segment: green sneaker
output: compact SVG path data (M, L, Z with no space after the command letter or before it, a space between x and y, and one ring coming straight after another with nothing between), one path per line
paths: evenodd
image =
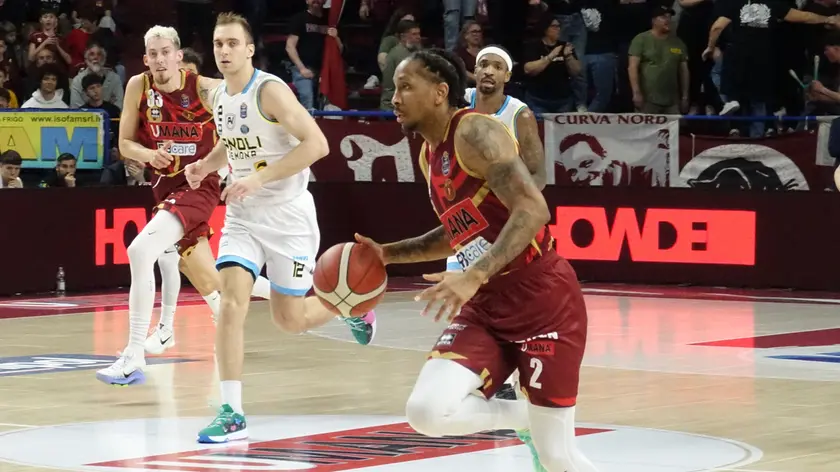
M376 331L376 317L374 311L371 311L362 317L342 317L342 320L349 326L354 337L357 342L362 345L368 345L374 338Z
M197 440L200 443L224 443L235 440L240 440L248 438L247 424L244 416L235 412L227 403L220 407L218 416L206 427L199 432Z
M542 465L539 459L538 454L534 445L531 437L530 430L520 430L515 432L520 440L524 442L528 447L532 455L534 470L536 472L547 472L545 468Z

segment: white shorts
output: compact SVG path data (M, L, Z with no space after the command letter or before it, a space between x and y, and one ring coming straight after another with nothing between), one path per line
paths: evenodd
M460 264L456 255L448 257L446 261L446 271L455 271L460 272L463 270L461 264Z
M292 200L278 204L255 205L229 204L226 209L225 222L220 240L216 267L220 268L233 264L241 266L251 272L255 279L260 275L262 268L266 265L266 271L272 290L285 295L304 296L312 286L313 275L320 241L320 236L313 196L307 191Z

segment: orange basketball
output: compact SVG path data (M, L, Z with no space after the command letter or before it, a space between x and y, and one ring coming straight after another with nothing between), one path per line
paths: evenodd
M356 317L363 316L374 308L383 299L387 283L387 274L384 265L374 250L364 244L352 243L342 243L331 247L317 260L313 281L315 293L323 304L333 313L346 317Z

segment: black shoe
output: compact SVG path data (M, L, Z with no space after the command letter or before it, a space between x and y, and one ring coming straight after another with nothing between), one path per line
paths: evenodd
M516 400L517 398L515 390L513 384L506 383L495 393L494 397L498 399L509 400Z

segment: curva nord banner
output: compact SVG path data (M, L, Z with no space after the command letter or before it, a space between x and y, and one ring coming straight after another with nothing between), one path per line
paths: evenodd
M548 184L566 186L701 187L743 189L814 190L834 189L831 177L834 159L826 156L827 126L821 127L819 134L804 132L758 139L700 136L679 136L679 122L675 117L656 115L563 114L547 116L540 128L544 142ZM423 178L417 167L417 158L422 138L414 133L404 134L396 122L384 120L319 119L319 124L331 145L330 154L312 167L312 180L320 182L422 182Z
M751 192L678 188L562 187L552 186L543 191L552 213L550 228L559 254L570 260L580 278L586 281L657 284L687 284L741 287L779 287L818 290L840 290L835 268L840 266L840 252L827 250L835 245L836 215L840 214L840 199L828 192ZM148 219L153 201L150 187L27 189L0 191L0 208L13 208L16 215L42 215L49 208L49 217L38 218L39 224L16 224L13 230L0 231L6 270L0 271L0 295L53 291L59 266L65 269L69 291L108 289L128 286L130 278L126 248ZM352 241L356 231L383 243L424 234L440 224L431 207L426 186L420 183L315 183L310 184L318 213L322 252L337 243ZM425 264L388 266L391 276L415 276L445 269L444 260ZM218 235L223 224L224 208L219 206L210 223ZM218 236L211 239L211 246L217 245Z
M614 186L631 186L662 187L668 185L672 158L676 160L678 141L679 122L678 117L661 115L623 114L548 114L544 115L544 142L548 183L559 185Z

